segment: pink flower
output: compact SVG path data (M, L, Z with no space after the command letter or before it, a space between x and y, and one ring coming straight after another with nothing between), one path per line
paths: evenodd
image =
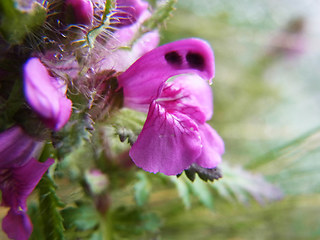
M140 58L125 72L119 76L119 83L123 88L125 106L142 111L148 111L148 116L141 132L129 153L136 165L150 172L161 172L167 175L177 175L194 163L205 168L215 168L221 161L221 156L224 152L224 142L212 127L205 122L213 116L213 99L210 86L204 79L209 80L214 77L214 57L210 46L204 41L197 39L186 39L162 46L151 51ZM190 74L188 75L180 75L171 81L167 82L169 78L181 74Z
M58 79L51 76L48 71L38 58L31 58L24 64L24 91L26 99L31 108L35 111L48 127L52 129L57 131L61 129L67 122L71 114L72 108L72 102L67 98L65 94L66 90L65 86Z
M0 187L2 194L2 206L11 207L8 213L4 218L2 222L2 228L9 238L17 240L27 240L32 232L32 224L26 212L27 210L26 200L40 180L42 176L53 163L54 159L49 159L43 163L38 162L34 157L35 153L41 144L41 143L24 133L21 128L16 126L9 129L4 132L0 133Z

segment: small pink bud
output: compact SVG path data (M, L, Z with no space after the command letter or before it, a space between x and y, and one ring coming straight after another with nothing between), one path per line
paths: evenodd
M109 181L106 175L101 172L100 170L96 169L91 169L85 173L85 178L86 182L88 185L90 190L94 195L98 195L104 192L107 188L109 184Z
M89 25L92 23L93 17L93 5L91 1L92 0L66 0L65 2L66 8L66 12L67 16L66 17L70 23L79 24Z

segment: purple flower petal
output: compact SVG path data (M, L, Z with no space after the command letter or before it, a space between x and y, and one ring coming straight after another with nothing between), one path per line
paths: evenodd
M67 99L63 90L63 86L59 85L58 80L50 76L47 70L38 58L32 58L27 61L24 67L24 88L26 99L29 104L32 108L43 120L48 126L54 130L60 130L63 126L68 120L71 114L72 102L68 99Z
M182 75L175 78L173 82L166 83L157 101L161 101L161 103L167 110L176 111L180 112L187 115L198 122L203 123L211 118L213 114L213 97L211 88L207 82L197 75L194 74L190 75Z
M46 172L50 165L54 163L54 159L49 159L43 163L38 162L35 158L31 158L22 166L18 167L14 167L6 169L0 169L0 189L2 193L2 201L1 205L6 206L11 208L6 217L3 219L2 224L3 229L9 237L17 240L21 240L28 239L32 231L32 226L29 218L26 213L27 208L26 203L27 198L31 193L40 180L43 174Z
M125 106L140 110L145 110L152 100L156 99L159 95L165 82L171 77L179 74L194 73L207 80L211 80L214 76L214 57L213 52L209 45L206 42L199 39L185 39L161 46L147 53L140 58L128 69L118 77L119 84L123 89L125 99L124 100Z
M28 135L19 127L15 126L1 133L0 134L0 170L7 168L18 167L22 165L32 157L39 149L42 145L41 142L36 141L36 140Z
M117 13L113 15L113 18L117 20L116 21L111 23L116 24L117 27L121 27L130 25L136 22L137 20L143 12L147 11L148 5L148 3L144 1L138 0L116 0L116 5Z
M20 209L26 210L26 200L27 198L41 179L42 175L46 172L50 165L54 163L54 159L48 159L45 163L38 162L35 158L31 158L22 166L13 168L5 169L0 169L0 188L2 192L2 205L11 207L15 209Z
M138 167L140 167L147 171L156 173L159 172L169 175L175 175L180 173L191 165L200 154L201 152L201 141L197 126L194 121L187 116L176 112L172 113L168 112L159 104L154 101L151 103L146 122L137 140L133 145L130 151L130 156Z
M15 211L11 209L10 209L7 215L3 218L2 223L2 228L3 230L7 235L10 239L19 240L28 240L30 235L31 235L33 227L31 222L26 212L22 211Z
M205 123L206 124L202 124L198 125L202 143L202 151L200 156L196 159L195 163L202 167L207 168L213 168L217 166L222 160L221 156L224 152L224 143L222 139L217 133L210 125Z

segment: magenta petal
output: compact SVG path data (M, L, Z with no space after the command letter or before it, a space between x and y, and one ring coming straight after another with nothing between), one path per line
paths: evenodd
M20 209L26 210L26 199L34 189L40 180L42 176L47 170L54 162L52 158L43 163L37 161L36 159L32 158L24 165L20 167L8 169L2 169L0 176L0 188L2 192L2 205L11 207L15 209Z
M158 97L165 82L171 77L179 74L194 73L206 80L211 80L214 76L214 57L213 52L208 43L202 40L190 38L170 43L157 48L147 53L140 58L128 69L118 77L120 87L123 87L125 105L132 108L139 109L139 105L149 105L151 101Z
M209 84L203 79L197 75L194 74L190 75L181 75L175 78L173 82L166 83L164 88L158 100L162 102L161 104L168 110L175 111L185 114L195 120L199 123L203 123L211 118L213 114L213 97L211 88Z
M209 84L203 79L196 75L183 75L178 77L174 80L173 84L182 90L184 96L188 96L181 101L186 105L199 107L205 115L205 120L211 119L213 112L213 95L212 90Z
M3 230L7 235L10 239L19 240L27 240L31 234L32 232L32 224L27 214L23 211L15 211L11 208L8 213L4 218L2 221L2 228Z
M0 169L16 167L23 165L27 161L34 155L36 151L38 151L41 146L41 142L36 141L31 137L24 132L20 127L15 126L1 133L0 134Z
M24 67L24 78L25 94L28 102L35 111L39 113L42 117L47 118L51 118L57 114L59 110L59 95L56 90L53 86L51 82L51 78L45 66L41 63L39 59L35 58L30 58Z
M74 23L77 24L91 25L93 18L93 5L91 0L66 0L65 3L68 8L71 8L72 11L71 12L67 12L67 14L73 14L73 16L66 16L71 19L74 18Z
M197 126L192 119L185 115L176 112L172 114L168 112L159 104L152 101L145 124L137 140L133 145L130 151L130 156L137 166L142 168L147 171L155 173L160 172L169 175L175 175L180 173L191 165L200 154L201 152L201 141Z
M136 22L137 20L144 11L147 11L148 5L148 3L144 1L138 0L117 0L116 2L116 6L117 12L112 17L118 21L114 22L114 23L117 27L121 27L130 25Z
M70 100L66 98L65 94L63 91L63 87L59 86L58 80L50 76L47 70L38 58L32 58L27 61L24 67L24 88L26 99L29 104L32 108L44 121L49 127L55 130L59 130L68 120L70 116L71 112L71 108L72 104Z
M222 139L217 133L210 125L205 123L198 126L202 142L202 146L203 146L201 155L197 158L196 163L200 166L206 168L213 168L217 166L222 160L221 156L224 152L224 143Z
M54 130L60 130L68 121L71 115L72 103L69 99L65 98L60 98L59 102L61 107L58 115L57 116L58 121L55 122L54 120L51 124L53 127L54 125Z
M26 203L27 198L31 193L40 180L42 176L49 167L54 161L53 159L49 159L43 163L38 162L35 158L30 158L23 166L10 168L6 169L1 169L0 174L0 189L2 193L2 205L6 206L11 208L7 215L2 222L2 227L3 229L11 239L20 240L27 240L32 232L32 225L29 218L26 213L27 208Z

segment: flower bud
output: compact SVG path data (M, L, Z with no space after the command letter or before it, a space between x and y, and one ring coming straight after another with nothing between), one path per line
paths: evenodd
M91 1L92 0L67 0L65 1L66 11L66 18L68 23L75 24L80 24L89 25L92 23L93 17L93 5Z
M100 170L96 169L91 169L91 170L86 172L85 175L85 179L90 191L92 194L97 195L101 194L106 191L106 190L108 186L109 182L106 175L101 172Z
M135 23L144 12L147 11L148 7L149 6L147 2L139 0L117 0L116 2L116 6L117 12L113 17L118 21L113 23L118 27L121 27L128 26Z
M24 90L26 99L32 110L36 112L46 125L50 128L56 131L60 130L68 121L72 111L72 103L66 96L66 87L63 82L59 79L51 76L46 68L38 58L31 58L24 64Z

